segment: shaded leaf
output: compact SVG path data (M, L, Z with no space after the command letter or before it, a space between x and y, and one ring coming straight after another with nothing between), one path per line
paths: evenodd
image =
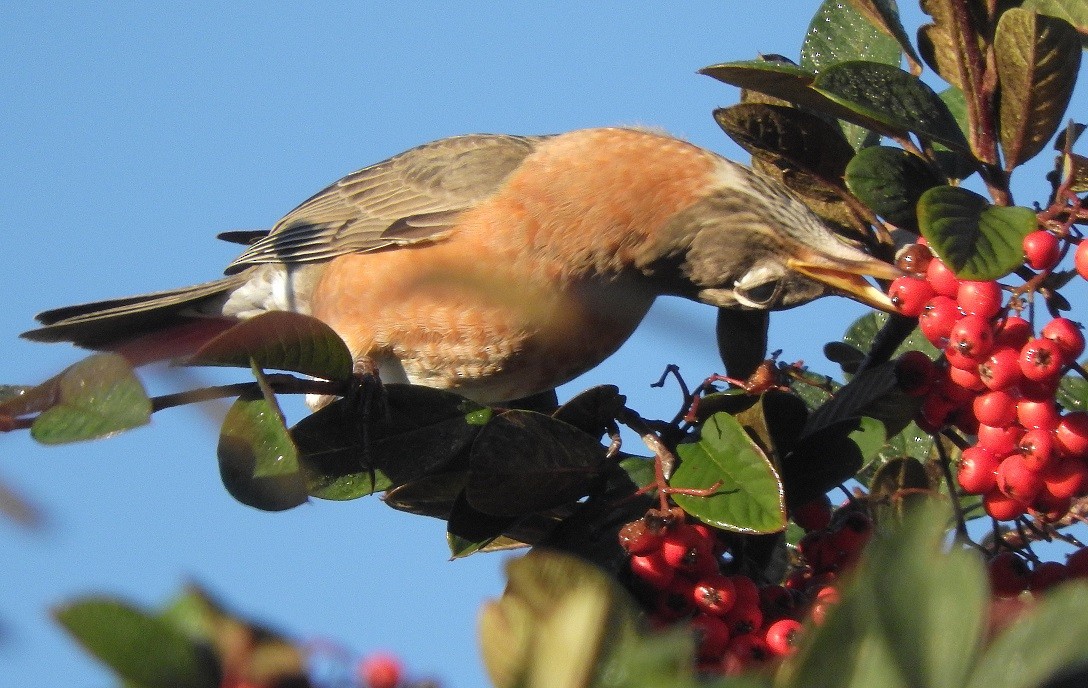
M783 167L793 167L830 181L839 180L854 151L838 129L819 117L794 107L753 103L743 103L715 110L714 117L721 128L743 148L753 155L763 157Z
M91 356L70 367L47 384L53 395L53 403L36 418L31 428L31 437L44 444L57 444L105 437L149 423L152 409L151 404L142 385L125 359L117 354L103 353Z
M520 516L574 501L587 494L591 486L610 466L604 457L605 449L597 439L563 422L542 414L527 411L511 410L496 415L480 432L472 444L469 460L469 476L465 491L468 504L481 512L495 516Z
M626 396L619 394L619 388L613 385L599 385L584 391L569 400L552 413L553 418L573 426L592 436L600 437L606 434L615 425L617 417L626 403Z
M232 405L223 421L217 451L221 475L224 485L233 497L242 503L262 510L277 511L291 508L305 502L307 498L306 482L300 470L297 451L285 426L280 412L261 395L251 394L242 396Z
M844 342L867 354L872 344L889 319L888 314L881 312L871 312L855 320L848 328L843 337ZM911 333L894 351L890 358L894 359L911 350L919 350L934 360L942 353L928 341L919 329L915 328Z
M118 600L104 597L91 597L60 607L54 611L55 618L82 646L112 669L122 679L142 688L216 688L219 684L219 668L208 647L199 644L169 623Z
M468 449L482 427L491 418L491 410L452 393L420 386L389 384L382 387L380 400L371 401L384 409L367 420L358 399L339 399L296 424L291 432L307 477L311 494L324 499L352 499L448 470L454 463L467 457Z
M766 358L769 323L769 312L754 310L748 311L720 308L717 313L716 326L716 338L720 357L725 367L726 374L738 379L747 379Z
M463 489L454 502L448 518L447 541L452 559L464 557L481 550L498 537L515 522L516 518L507 516L495 516L483 513L473 508L466 499Z
M864 126L867 119L875 124L874 130L889 135L895 135L912 132L923 138L937 141L953 149L968 150L967 142L947 107L931 88L916 77L894 66L873 62L856 61L836 64L821 72L813 83L813 88L854 113L853 121Z
M690 489L708 489L721 480L721 485L711 497L700 497L675 494L674 501L690 514L718 528L745 533L775 533L786 527L786 513L781 481L774 467L736 419L726 413L716 413L701 426L698 441L680 444L676 449L681 462L670 481L672 487Z
M990 645L976 667L969 682L964 684L970 688L1034 688L1061 671L1077 667L1083 668L1088 661L1088 643L1083 642L1088 635L1088 583L1078 580L1049 591L1036 606L1007 627ZM1039 638L1045 638L1047 642L1039 642Z
M941 183L940 179L928 162L900 148L874 146L862 150L851 160L845 171L845 181L848 189L864 202L870 209L896 226L913 230L917 229L916 203L925 191Z
M984 197L960 187L940 186L925 191L918 203L919 227L934 253L962 279L982 281L1000 279L1023 263L1023 238L1037 227L1035 212L1027 208L991 206Z
M1059 127L1073 91L1080 65L1081 47L1077 33L1066 21L1013 7L1001 15L994 40L996 64L1000 87L1000 138L1005 157L1005 169L1011 170L1040 152Z
M460 470L433 474L390 488L382 498L388 506L405 512L447 520L458 498L462 495L467 478L467 468Z
M866 462L877 454L884 445L886 436L884 424L873 418L859 417L841 420L802 437L794 450L781 461L781 471L787 504L791 509L806 503L850 479Z
M1032 10L1042 14L1063 19L1076 29L1084 46L1088 48L1088 4L1081 0L1025 0L1020 7L1026 10Z
M270 311L243 321L209 341L187 361L187 365L249 367L251 359L262 369L286 370L331 380L342 380L351 376L353 369L353 359L346 345L328 325L315 318L289 311Z

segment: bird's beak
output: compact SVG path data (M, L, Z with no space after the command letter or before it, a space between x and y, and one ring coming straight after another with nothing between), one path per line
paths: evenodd
M903 275L901 271L893 265L878 259L858 253L863 257L856 260L837 260L812 255L803 257L790 258L787 263L788 267L814 280L829 286L838 293L875 308L888 312L896 312L888 295L863 278L867 276L890 280Z

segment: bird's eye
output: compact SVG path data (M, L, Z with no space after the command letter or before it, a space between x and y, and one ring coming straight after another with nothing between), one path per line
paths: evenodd
M766 308L775 304L783 286L781 280L775 279L750 286L737 285L734 292L736 299L744 305L754 308Z

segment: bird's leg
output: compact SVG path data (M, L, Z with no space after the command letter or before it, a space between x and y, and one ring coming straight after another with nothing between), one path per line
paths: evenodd
M723 482L719 480L707 488L675 488L670 486L668 482L678 463L676 456L652 428L649 423L636 412L626 407L622 407L617 420L636 432L650 451L654 453L654 463L655 473L654 482L639 489L636 494L644 494L652 490L657 490L660 508L667 511L669 507L668 501L669 495L678 494L696 497L709 497L716 493Z

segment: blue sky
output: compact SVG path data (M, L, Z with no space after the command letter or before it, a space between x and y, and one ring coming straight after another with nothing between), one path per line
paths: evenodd
M61 3L7 3L0 11L0 151L0 206L4 214L0 378L3 383L36 383L78 359L79 353L66 346L43 346L16 339L39 310L77 302L178 286L214 278L238 248L213 239L222 230L264 227L337 177L428 140L468 132L548 133L598 125L654 125L737 159L746 158L713 124L711 109L736 102L738 91L695 73L700 66L772 52L795 57L816 2L770 0L765 2L601 3L109 3L63 8ZM43 508L47 525L31 533L0 519L0 685L105 685L108 677L46 618L49 606L87 592L110 592L147 605L160 605L187 580L198 580L239 610L305 639L330 638L357 652L386 648L404 657L413 672L440 677L450 688L465 688L483 683L475 642L475 616L482 600L501 594L503 554L447 563L443 523L391 511L374 498L345 503L316 502L279 515L258 512L233 502L219 483L215 457L217 407L159 413L151 426L105 442L44 449L24 435L0 436L0 479ZM692 381L719 370L711 309L669 299L658 304L633 340L607 363L561 391L567 396L599 382L618 383L643 416L670 417L679 401L674 389L649 390L666 363L677 363ZM831 373L819 350L865 309L835 299L774 317L771 346ZM153 393L202 380L151 376ZM1079 93L1070 112L1083 118L1085 100ZM1036 184L1020 200L1043 197Z

